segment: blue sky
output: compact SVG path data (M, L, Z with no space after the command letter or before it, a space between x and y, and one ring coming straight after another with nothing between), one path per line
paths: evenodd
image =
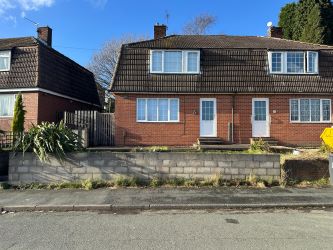
M166 13L170 14L168 34L176 34L181 32L184 25L196 16L202 13L210 14L217 17L217 23L209 32L213 34L252 35L265 35L268 20L277 25L279 10L287 3L293 0L276 0L272 1L262 0L0 0L0 38L11 37L36 36L36 29L33 24L25 20L24 16L37 22L42 26L49 25L53 30L53 47L83 65L87 65L92 55L108 40L120 37L127 34L140 35L152 37L153 31L153 24L157 22L166 23Z

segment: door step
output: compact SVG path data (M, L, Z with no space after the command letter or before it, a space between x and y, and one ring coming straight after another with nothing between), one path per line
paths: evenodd
M215 137L199 137L197 141L198 145L221 145L226 144L221 138Z
M253 144L251 143L256 142L260 140L260 139L266 143L270 146L276 146L278 145L278 141L273 138L269 137L261 137L263 138L257 137L252 137L254 138L250 138L250 143Z

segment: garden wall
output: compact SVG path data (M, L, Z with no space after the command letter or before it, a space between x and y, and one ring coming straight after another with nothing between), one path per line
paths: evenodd
M287 180L297 180L299 181L306 180L310 181L317 180L324 178L329 178L329 164L328 160L324 159L303 160L297 159L289 159L285 161L283 168L285 172L285 176Z
M30 153L13 155L11 155L9 165L9 180L11 184L39 182L43 183L78 180L89 179L111 179L119 175L130 176L134 176L141 179L149 179L156 176L162 178L173 178L177 177L186 178L202 178L209 177L215 174L221 174L224 179L243 179L252 174L265 179L280 180L280 156L276 154L259 155L241 154L196 153L142 152L84 152L70 154L65 162L61 163L54 159L47 163L41 163L34 154Z

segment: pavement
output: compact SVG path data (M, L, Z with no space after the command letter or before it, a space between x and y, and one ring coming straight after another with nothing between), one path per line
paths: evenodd
M291 249L295 250L312 249L332 249L333 241L333 212L328 209L318 209L292 210L278 209L274 210L171 210L161 211L145 210L134 213L94 212L50 212L46 213L34 212L8 213L0 215L0 249L6 250L45 249L51 250L66 249L130 249L157 249L161 250L180 249L210 249L271 249Z
M300 208L333 208L333 188L283 188L277 187L262 189L246 188L222 187L220 188L158 188L154 189L148 188L99 189L88 191L76 189L50 190L26 190L22 191L14 190L4 190L0 191L0 210L9 212L30 211L101 211L155 210L176 209L241 209Z

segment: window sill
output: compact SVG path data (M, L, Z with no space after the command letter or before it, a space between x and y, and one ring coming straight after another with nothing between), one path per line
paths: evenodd
M155 75L173 75L171 74L178 75L200 75L200 72L150 72L150 74Z
M166 123L172 123L170 124L174 123L178 123L181 121L135 121L138 123L155 123L153 124L161 123L165 124Z
M299 76L307 76L305 75L314 76L319 76L319 73L288 73L282 72L284 73L273 72L269 72L270 75L283 75L290 76L288 75Z
M291 124L311 124L309 125L314 124L330 124L333 122L329 121L315 122L304 122L290 121Z
M0 116L0 119L12 119L14 117L12 116Z

